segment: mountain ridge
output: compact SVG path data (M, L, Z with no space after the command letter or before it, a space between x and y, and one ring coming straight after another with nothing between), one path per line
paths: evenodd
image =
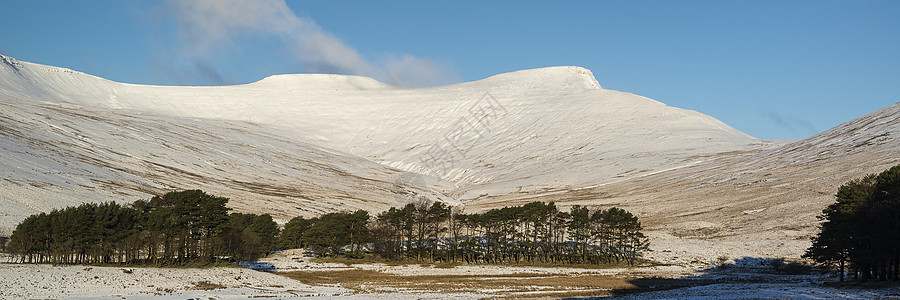
M686 150L706 155L730 150L756 140L711 117L672 107L646 97L603 89L589 70L580 67L548 67L501 74L473 82L431 88L395 88L365 77L327 74L275 75L251 84L209 87L149 86L149 85L121 84L81 73L55 70L54 67L26 63L21 73L28 81L46 83L31 91L10 85L9 80L0 82L0 94L13 99L32 98L108 109L125 109L166 115L255 122L297 131L296 138L312 140L398 169L431 175L465 187L496 180L515 183L500 190L511 192L557 176L555 174L540 175L538 170L513 170L520 160L536 155L554 160L576 160L586 165L573 171L582 174L603 167L593 162L598 156L629 156L639 151L645 140L653 140L657 150L671 150L687 155ZM650 172L680 164L667 158L652 159L645 155L641 164L612 169L602 176L616 176L633 169L647 169ZM580 140L596 140L599 136L592 131L602 130L627 133L608 151L580 143ZM437 171L428 168L421 159L431 148L440 147L442 164L451 164L455 167ZM454 136L475 142L479 145L459 151L447 137ZM484 123L484 116L473 116L489 109L504 116ZM667 129L641 123L644 118L671 127L671 132L656 133ZM569 166L547 162L549 168L560 172ZM562 184L581 185L575 177ZM500 173L523 173L515 179ZM477 105L485 105L478 112L471 111ZM470 120L477 117L483 118L478 123Z

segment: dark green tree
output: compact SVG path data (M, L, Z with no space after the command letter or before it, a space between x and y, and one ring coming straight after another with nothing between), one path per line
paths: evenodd
M312 223L312 219L307 219L301 216L293 218L286 223L278 239L278 247L282 249L301 248L305 248L306 246L302 241L302 234L309 229Z
M170 192L153 198L149 201L139 200L127 206L112 202L84 204L30 216L17 226L10 238L10 244L6 250L12 252L20 262L76 264L146 264L164 265L194 263L209 263L226 256L236 260L253 259L268 252L279 230L269 215L239 215L229 216L225 205L228 199L210 195L198 190Z
M836 201L824 209L820 217L820 231L812 240L812 245L804 255L825 266L837 267L839 275L839 280L843 280L846 267L850 267L860 280L864 281L874 278L881 280L900 280L900 224L900 166L896 166L876 175L870 175L858 180L853 180L841 186L835 196Z

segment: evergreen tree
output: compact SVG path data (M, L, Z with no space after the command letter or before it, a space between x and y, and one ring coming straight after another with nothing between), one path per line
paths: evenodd
M861 179L851 181L841 186L835 196L836 201L824 209L819 218L822 222L820 226L820 231L812 240L812 245L803 256L826 266L838 268L839 280L844 280L844 274L848 265L862 281L874 278L881 280L900 280L900 214L900 166L896 166L877 175L869 175Z
M312 223L312 219L306 219L300 216L293 218L285 224L278 240L278 247L283 249L298 248L305 248L306 245L303 243L301 238L303 233L308 230Z
M309 219L299 217L291 219L280 234L278 226L269 214L228 213L227 198L213 196L197 190L171 192L124 206L116 203L85 204L30 216L17 226L5 248L20 261L35 263L56 263L181 265L191 263L209 263L225 258L235 261L253 260L278 247L308 247L320 255L346 255L358 258L372 241L372 251L385 258L398 260L409 259L432 262L461 260L470 263L517 263L538 261L552 263L598 263L624 260L633 265L649 247L638 218L624 210L613 208L606 210L575 206L568 212L560 212L553 203L532 202L525 205L492 209L482 213L466 214L441 202L420 201L382 212L372 221L367 211L332 213ZM848 259L856 264L870 263L871 269L886 268L884 251L897 251L897 242L879 246L860 240L847 247ZM893 215L892 205L900 201L893 197L895 177L882 176L877 187L885 193L868 206L876 207L879 214ZM887 221L877 224L885 231L872 233L873 238L888 239L900 224ZM863 251L878 251L871 263L851 256ZM878 271L883 277L890 271ZM870 215L852 213L853 217Z
M154 197L149 201L140 200L125 206L113 202L85 204L30 216L17 226L10 238L10 244L7 248L20 262L78 264L184 264L192 262L208 263L224 256L239 260L253 259L267 252L279 230L269 215L227 215L226 198L212 196L198 190L174 192Z

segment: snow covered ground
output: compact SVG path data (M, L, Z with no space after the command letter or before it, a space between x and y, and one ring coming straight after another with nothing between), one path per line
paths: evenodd
M525 292L518 292L473 284L465 292L453 291L432 291L427 288L397 288L390 284L383 286L375 279L363 288L349 288L336 284L322 284L312 285L272 273L255 271L243 268L176 269L77 266L24 265L0 263L0 299L44 298L59 299L230 299L263 298L294 299L325 298L372 299L479 299L487 297L527 297L531 295L546 297L555 293L574 292L563 287ZM634 284L644 289L659 290L632 294L635 290L618 290L596 283L593 288L581 291L596 291L600 294L613 294L612 298L641 299L881 299L900 298L900 288L896 285L879 285L864 287L830 287L822 284L835 279L818 273L795 275L775 272L772 259L743 258L727 262L728 267L698 270L677 266L663 266L628 269L592 269L541 267L459 266L451 268L417 265L358 264L352 265L311 262L298 251L288 251L263 259L260 263L273 266L280 271L322 272L349 271L356 270L371 271L398 276L428 277L433 276L480 276L478 281L489 280L491 275L501 280L510 276L555 278L562 277L574 281L583 276L603 276L599 278L635 278ZM658 286L637 283L643 280L658 282Z
M329 287L312 287L277 275L240 268L179 269L102 267L0 264L0 299L59 299L64 298L107 299L127 297L129 299L154 298L182 299L202 297L226 298L244 298L254 296L324 296L340 294L347 291L341 288ZM201 289L211 285L230 288L226 291Z
M836 281L830 274L822 274L817 271L804 274L793 274L778 271L773 265L779 265L782 269L786 266L775 259L741 258L721 265L726 268L715 268L702 271L695 275L683 277L685 282L696 281L697 284L686 287L611 297L617 299L895 299L900 298L900 286L893 283L887 283L864 286L833 287L826 284Z
M900 298L900 288L886 288L872 289L823 287L820 283L812 282L800 282L798 283L724 283L699 286L662 291L642 293L612 298L619 299L895 299Z

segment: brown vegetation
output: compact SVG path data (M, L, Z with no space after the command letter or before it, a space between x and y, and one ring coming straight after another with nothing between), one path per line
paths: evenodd
M638 288L629 282L631 278L592 274L576 274L572 275L556 274L515 274L493 275L441 275L407 276L395 275L369 270L354 269L341 271L287 272L278 274L312 285L337 285L363 293L369 293L388 288L400 291L422 291L444 293L481 293L486 290L496 291L501 294L510 296L547 294L557 295L563 292L574 292L581 296L598 296L611 295L610 290Z

